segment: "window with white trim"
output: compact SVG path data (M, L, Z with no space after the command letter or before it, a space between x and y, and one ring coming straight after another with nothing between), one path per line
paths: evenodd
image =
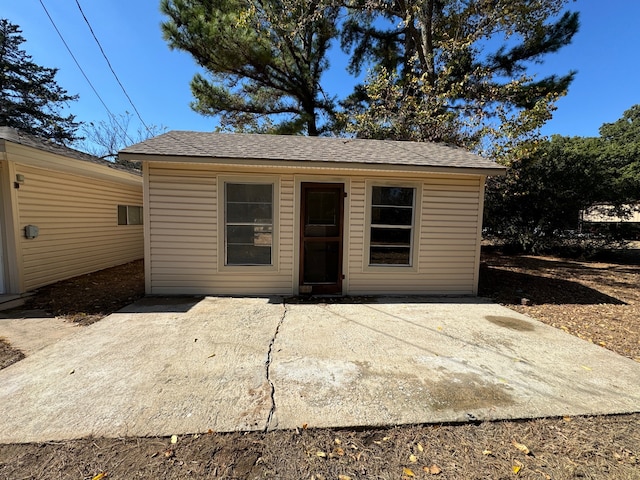
M388 265L411 266L414 219L415 188L407 187L383 186L372 186L371 199L371 217L369 251L369 265Z
M143 225L143 212L142 214L143 207L139 206L118 205L117 209L118 221L118 225Z
M225 265L272 265L273 226L273 184L243 183L225 183Z

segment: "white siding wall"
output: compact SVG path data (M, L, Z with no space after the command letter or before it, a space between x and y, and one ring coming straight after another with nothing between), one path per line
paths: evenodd
M218 192L218 175L227 176L239 170L212 166L150 163L148 167L149 195L149 246L151 266L150 294L172 294L289 295L295 292L297 244L298 233L294 229L299 211L294 192L302 180L309 181L313 172L299 172L300 178L285 173L279 174L279 201L278 236L274 238L278 249L275 268L262 270L258 267L227 269L222 265L223 255L217 249L221 244L218 234L223 207L216 204L225 201ZM474 294L475 288L481 212L482 176L432 175L419 180L421 204L417 209L416 228L421 228L417 247L416 264L411 268L368 268L366 212L367 176L342 177L351 186L347 202L348 221L345 225L345 271L348 294ZM336 181L338 171L311 177L320 182L324 179ZM259 175L258 171L245 166L247 176ZM417 182L415 176L398 182ZM377 176L389 182L390 176Z
M142 183L138 186L100 180L15 163L15 173L24 175L25 181L16 192L18 225L21 231L25 225L36 225L39 229L39 237L27 240L20 232L20 249L22 253L22 268L23 290L29 290L64 279L136 260L143 257L143 232L142 225L117 226L117 204L142 206Z
M478 239L477 233L482 214L479 210L481 190L480 178L452 176L447 177L429 177L422 182L420 218L416 219L416 228L420 228L419 234L417 263L414 268L392 267L368 267L368 251L364 240L366 236L365 213L367 191L365 180L352 181L351 207L353 221L349 224L351 241L349 252L349 294L473 294L475 290L475 276ZM398 180L400 185L408 181Z
M218 249L219 241L218 232L222 219L224 198L218 191L218 176L222 173L205 166L170 166L159 164L149 164L149 244L151 265L150 294L186 294L249 295L292 294L293 258L293 177L281 176L279 180L279 216L276 220L279 224L279 241L275 238L274 257L276 264L274 268L264 269L253 267L224 269L222 254Z

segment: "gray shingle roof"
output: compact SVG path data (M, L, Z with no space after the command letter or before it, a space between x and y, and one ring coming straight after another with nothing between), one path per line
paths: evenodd
M55 154L108 167L114 169L124 171L138 175L141 175L140 171L102 159L98 157L79 151L40 137L23 132L14 128L4 126L0 126L0 139Z
M290 161L350 164L355 167L364 164L385 166L389 165L404 166L435 167L490 170L494 173L500 173L506 169L496 163L462 149L441 144L379 140L252 134L239 134L181 131L171 131L159 136L128 147L120 152L123 158L145 160L140 156L150 155L164 157L192 157L196 159L210 158L217 159L243 159L265 161Z

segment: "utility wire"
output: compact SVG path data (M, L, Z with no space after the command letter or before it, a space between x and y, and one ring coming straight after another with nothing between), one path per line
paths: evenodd
M114 114L110 110L86 74L68 45L54 21L48 11L42 0L39 1L51 23L72 58L80 71L89 85L108 113L109 115L123 132L127 139L132 143L134 143L124 128L118 123Z
M78 0L75 1L84 19L105 60L106 60L108 66L114 77L125 95L142 124L150 135L153 136L153 133L143 120L139 112L120 80L113 68L100 42L97 37L80 4Z

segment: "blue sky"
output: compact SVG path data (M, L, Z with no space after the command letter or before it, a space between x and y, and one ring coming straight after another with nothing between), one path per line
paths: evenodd
M536 70L541 75L556 73L561 75L573 69L578 72L567 96L560 100L553 119L544 127L543 134L596 136L601 123L615 121L632 105L640 103L640 29L637 25L640 18L640 2L636 0L614 0L606 4L596 0L579 0L568 5L581 13L581 27L572 44L547 58ZM188 83L198 69L188 53L170 50L162 38L159 26L164 17L158 11L159 0L78 0L114 69L145 122L173 129L207 131L216 127L215 119L197 114L190 109L191 95ZM107 119L107 112L86 81L59 38L38 0L3 0L1 16L20 26L27 41L22 46L39 65L59 68L57 82L70 93L80 95L80 100L72 103L69 111L82 121L98 121ZM118 115L133 109L108 68L74 0L42 0L81 66L112 113ZM342 94L344 60L336 46L332 56L332 70L327 78L330 93Z

